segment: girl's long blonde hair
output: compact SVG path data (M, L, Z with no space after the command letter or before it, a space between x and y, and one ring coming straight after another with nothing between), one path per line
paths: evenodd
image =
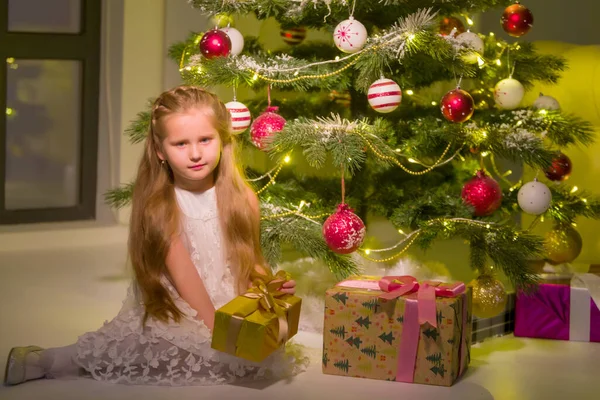
M166 163L162 163L157 154L166 135L160 120L168 115L201 108L211 118L221 140L222 148L221 159L214 173L218 212L226 250L231 262L232 272L236 278L238 293L243 293L249 282L257 276L256 265L260 265L269 276L271 271L266 265L260 246L260 225L258 217L248 201L249 186L245 181L243 173L236 161L236 145L231 133L231 124L228 110L216 95L194 86L180 86L163 93L157 98L152 107L150 130L146 141L133 192L132 209L128 247L139 293L145 306L144 324L149 316L165 322L171 318L178 322L183 315L161 282L163 276L170 277L165 262L172 238L180 232L180 213L175 197L173 172Z

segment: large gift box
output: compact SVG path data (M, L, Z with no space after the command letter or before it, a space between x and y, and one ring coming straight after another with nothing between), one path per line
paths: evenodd
M567 340L600 342L600 276L589 274L574 274L571 279L570 285L541 283L537 291L530 294L518 293L517 298L514 336Z
M469 364L471 339L471 291L465 287L464 283L446 284L438 282L418 282L415 278L408 276L369 277L360 275L341 282L326 292L323 340L322 372L329 374L436 385L449 386L464 372Z
M289 278L283 271L279 271L275 278L267 283L260 280L255 281L252 288L245 294L237 297L216 311L212 341L212 348L252 361L261 362L290 338L297 333L301 306L301 299L292 295L282 293L277 289Z

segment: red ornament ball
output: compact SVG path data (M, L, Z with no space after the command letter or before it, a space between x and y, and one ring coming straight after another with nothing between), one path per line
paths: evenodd
M441 111L444 117L449 121L459 123L469 120L473 114L474 110L474 103L473 99L469 93L459 88L450 91L441 99Z
M518 3L516 3L506 8L502 14L501 21L502 26L506 33L514 37L519 37L527 33L532 27L534 18L530 10L526 7Z
M280 35L284 42L289 45L297 45L301 43L306 37L307 33L306 28L302 27L291 27L293 28L281 29L280 31Z
M572 164L570 159L566 155L561 152L559 155L552 160L552 165L547 169L544 172L547 178L553 181L563 181L569 178L572 168Z
M450 34L455 27L456 29L455 35L465 32L465 26L458 18L450 16L451 17L445 17L441 19L439 26L439 33L444 36L446 36Z
M256 118L252 123L250 127L251 140L254 145L261 150L266 150L268 143L268 139L276 133L282 130L286 123L286 120L281 116L277 114L278 107L268 107L265 112Z
M336 212L330 216L328 218L323 225L323 234L325 241L330 249L335 252L341 254L346 254L351 253L360 247L365 237L366 230L363 222L353 211L347 204L340 204L337 208Z
M502 200L502 191L498 183L492 178L486 175L483 170L479 170L473 178L464 185L461 194L464 201L474 207L474 216L486 216L491 214L500 207Z
M199 48L203 56L210 59L221 56L225 57L230 54L232 45L229 36L223 31L217 29L206 32L203 36L199 44Z

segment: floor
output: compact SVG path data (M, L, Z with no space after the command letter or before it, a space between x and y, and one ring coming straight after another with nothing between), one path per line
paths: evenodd
M66 381L40 380L13 387L0 387L0 399L110 399L114 400L135 398L154 399L282 399L387 399L527 399L598 398L600 381L597 377L600 370L600 343L580 343L516 338L509 336L487 340L472 349L472 363L465 376L450 388L323 375L317 361L304 373L289 381L265 382L248 386L188 387L181 388L130 386L100 383L89 379ZM120 307L128 282L125 265L125 246L113 245L19 252L0 252L0 367L4 370L6 356L12 346L33 344L49 347L71 344L84 332L97 329L104 321L113 317ZM322 348L320 334L302 332L297 335L298 341L316 349Z

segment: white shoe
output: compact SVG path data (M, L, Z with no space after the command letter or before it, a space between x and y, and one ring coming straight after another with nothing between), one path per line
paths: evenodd
M26 347L15 347L11 349L8 356L5 373L4 381L4 385L16 385L27 381L26 376L26 358L29 353L43 351L43 348L36 346L28 346Z

